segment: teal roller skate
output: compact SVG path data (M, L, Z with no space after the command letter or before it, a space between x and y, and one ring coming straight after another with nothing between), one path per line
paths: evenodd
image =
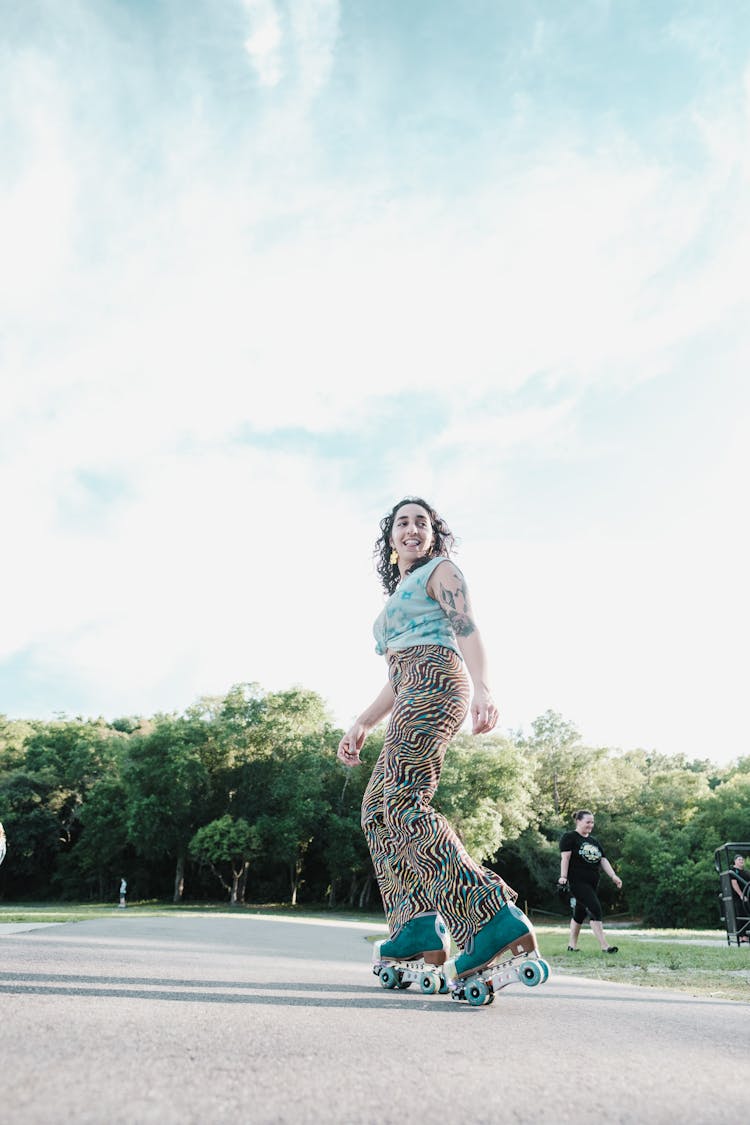
M442 969L450 948L450 941L444 921L439 913L432 912L411 918L397 934L374 945L372 970L386 989L406 989L416 982L423 994L448 993L447 983Z
M540 958L536 939L531 923L524 913L514 905L506 904L480 929L460 955L446 964L444 969L452 999L465 1000L474 1007L492 1004L496 993L508 985L518 981L531 988L547 980L550 966Z

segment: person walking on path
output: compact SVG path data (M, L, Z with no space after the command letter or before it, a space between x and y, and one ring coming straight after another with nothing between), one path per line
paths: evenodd
M443 919L461 951L454 965L457 978L483 968L512 943L530 951L537 949L531 923L515 905L516 894L500 876L474 862L449 824L432 806L447 746L461 725L469 707L469 676L473 686L470 710L474 735L493 730L499 714L490 692L484 646L475 622L465 578L449 557L455 540L448 526L425 500L410 496L396 504L382 520L376 546L377 570L388 598L374 625L377 652L387 658L388 680L376 699L361 713L339 743L338 756L347 767L359 764L361 747L372 728L389 716L384 744L364 795L361 818L391 937L379 946L378 956L403 961L422 956L426 963L443 964L448 951Z
M559 844L561 859L559 885L563 888L569 884L571 895L575 900L574 914L571 920L568 952L578 952L578 943L581 927L588 913L592 930L603 952L610 954L618 953L618 946L610 946L603 929L601 904L596 893L601 869L612 879L618 889L622 888L622 880L617 876L605 855L603 845L591 835L595 822L593 814L588 810L580 810L574 814L575 830L564 833Z

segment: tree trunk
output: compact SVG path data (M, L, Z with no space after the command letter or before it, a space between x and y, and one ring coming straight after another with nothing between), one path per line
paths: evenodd
M246 886L250 864L250 862L246 861L239 881L238 894L239 902L243 904L245 903Z
M230 897L230 905L237 905L244 897L244 887L249 866L249 861L244 861L239 869L232 868L232 885Z
M372 881L372 876L368 875L365 879L359 899L359 908L362 909L369 904Z
M173 902L178 903L182 901L184 887L185 854L180 854L177 859L175 875L174 893Z

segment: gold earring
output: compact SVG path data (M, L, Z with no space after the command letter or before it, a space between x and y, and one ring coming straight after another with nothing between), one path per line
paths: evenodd
M389 561L392 566L396 565L398 561L398 551L394 548L391 552Z

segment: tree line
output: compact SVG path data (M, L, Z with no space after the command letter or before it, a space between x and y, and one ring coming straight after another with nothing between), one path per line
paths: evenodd
M0 897L10 901L115 900L121 876L127 878L129 896L143 900L324 903L333 908L379 909L379 898L359 821L360 805L371 767L382 746L384 729L373 731L364 747L364 766L350 770L338 763L335 752L342 732L332 726L321 697L301 688L269 694L253 683L234 686L224 697L202 699L184 712L104 721L62 717L53 721L0 720L0 815L8 840L8 855L0 871ZM750 756L723 767L678 755L585 746L573 725L551 710L533 722L530 731L474 738L462 732L449 747L435 803L458 832L471 856L498 871L529 909L563 913L553 894L559 868L558 841L577 808L590 808L596 815L596 834L625 883L619 895L605 878L601 895L611 910L640 916L649 924L673 926L718 924L718 882L712 854L724 841L750 841Z

